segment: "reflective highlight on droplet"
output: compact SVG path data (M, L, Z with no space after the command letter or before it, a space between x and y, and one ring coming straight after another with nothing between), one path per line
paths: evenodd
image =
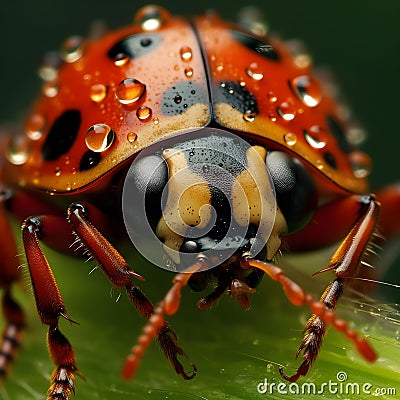
M304 136L308 144L312 147L316 149L321 149L326 146L328 136L325 130L324 129L317 125L313 125L308 129L304 131Z
M143 95L145 93L146 87L143 83L133 78L127 78L120 82L116 90L116 97L121 104L128 105L132 104L138 101Z
M136 113L136 114L139 120L143 121L147 121L151 118L152 114L152 109L146 106L143 106L139 108L138 109Z
M279 107L277 107L277 111L278 115L284 119L286 121L291 121L295 118L297 110L295 106L288 102L286 101L281 103Z
M119 67L120 67L128 63L130 59L130 58L127 54L123 53L118 53L114 58L114 64Z
M103 84L94 84L96 85L92 85L90 89L90 96L91 100L97 103L99 103L103 101L107 94L107 86L106 86Z
M303 103L309 107L315 107L321 102L322 98L322 91L321 87L317 81L313 78L307 75L302 75L295 78L290 81L290 85L292 89L295 94Z
M58 71L62 61L58 52L48 52L43 58L42 62L38 70L39 76L45 81L54 81L58 75Z
M137 139L137 134L134 132L129 132L127 136L127 139L129 143L134 143Z
M349 160L355 177L360 179L368 177L371 172L372 168L372 161L370 157L366 153L359 151L354 151L349 154Z
M188 68L185 68L184 72L186 77L189 78L191 78L193 75L193 69L190 67L186 67Z
M59 90L58 83L55 81L47 82L45 82L42 87L42 91L44 95L50 98L57 96Z
M190 47L186 46L185 46L180 49L180 56L183 61L187 62L191 60L192 58L192 50Z
M25 164L29 157L30 151L30 147L28 141L26 137L22 135L17 135L12 137L9 143L8 147L6 151L6 157L8 161L15 165L21 165Z
M248 122L252 122L254 121L256 117L256 113L254 112L248 111L243 114L243 119Z
M46 122L46 121L45 117L41 114L37 113L32 113L29 117L26 124L26 128L25 132L28 137L32 140L39 140L42 136L45 128Z
M296 144L297 140L297 136L293 133L289 132L284 135L284 140L287 145L292 146Z
M144 31L151 31L159 29L164 23L170 19L170 15L168 11L161 7L153 5L148 5L140 9L135 16L134 21L139 24Z
M113 143L115 138L115 134L113 130L108 125L104 124L96 124L91 126L86 133L85 138L85 143L89 149L95 152L102 152L108 149Z
M63 60L68 63L72 63L78 60L82 57L83 53L83 39L79 36L72 36L66 40L62 46L61 51L61 55Z
M247 75L253 79L258 81L263 79L264 76L259 67L257 63L252 63L248 68L247 66L246 71Z

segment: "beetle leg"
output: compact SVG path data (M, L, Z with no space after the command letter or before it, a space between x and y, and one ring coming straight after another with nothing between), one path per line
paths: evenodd
M348 328L347 322L336 317L333 310L327 307L325 302L315 300L312 295L305 293L298 284L285 275L285 271L271 263L251 259L244 257L241 261L242 268L246 269L252 267L264 271L271 279L275 280L281 284L289 301L296 306L306 304L314 314L312 315L320 322L315 326L321 329L321 324L326 331L326 325L330 324L337 330L353 341L359 353L367 360L371 362L375 361L377 356L374 350L365 339L358 336L357 332ZM282 368L278 369L283 378L292 382L296 381L299 377L305 375L309 369L312 363L306 358L296 374L291 377L285 375ZM323 335L316 335L314 341L310 346L317 351L312 361L314 361L322 343ZM304 340L302 345L298 351L297 357L306 345ZM330 286L326 292L331 291ZM335 289L335 285L331 287ZM314 319L312 317L309 322Z
M75 392L74 385L74 373L81 375L76 365L74 353L72 347L67 339L59 330L59 318L62 317L69 321L73 322L68 315L62 298L50 267L45 256L40 248L38 240L41 235L41 229L42 223L40 217L34 217L26 219L22 226L22 236L35 298L38 314L43 324L49 325L49 329L47 339L49 352L56 366L57 366L51 377L51 385L47 394L47 399L64 399L69 400L71 392Z
M153 338L157 336L162 349L168 359L173 365L177 373L181 375L186 379L190 379L192 376L186 374L183 367L177 358L177 355L184 355L183 351L177 343L177 338L175 333L163 319L159 317L150 301L137 286L132 283L132 278L144 279L132 270L124 258L98 230L91 222L91 216L100 211L89 204L79 203L71 205L68 209L68 219L77 235L91 255L97 262L111 283L117 288L125 288L129 299L142 316L146 318L150 322L145 327L150 331L148 335L142 335L139 339L139 344L133 347L132 352L128 357L123 368L122 373L125 378L129 378L133 376L138 366L141 357Z
M0 237L7 239L7 244L3 243L0 247L0 258L1 262L0 273L0 287L4 289L2 301L2 309L6 322L6 326L4 327L0 343L0 379L3 379L8 373L11 361L15 358L17 349L20 345L22 337L22 331L25 321L24 313L20 306L12 297L11 290L13 283L20 281L20 272L17 256L17 249L11 227L5 213L5 202L8 196L6 192L0 192Z
M319 273L331 270L335 271L336 279L332 281L324 292L320 300L324 304L327 311L333 310L336 306L343 291L347 279L356 276L357 271L363 257L374 234L378 220L380 205L373 196L357 196L358 200L358 217L353 226L339 247L333 255L327 268L322 269ZM283 374L282 369L280 371L283 378L292 382L305 375L317 357L327 328L327 321L315 312L305 326L305 334L296 356L303 352L303 361L301 365L293 376L289 377ZM374 361L375 357L369 356L370 350L362 346L357 348L361 354L370 361ZM348 325L344 323L343 332L350 337L353 335L353 331L345 333ZM358 341L362 339L357 339L356 344L361 345ZM336 214L341 213L337 209Z
M184 272L177 274L173 280L173 285L164 298L155 309L154 312L143 329L142 335L138 339L138 343L132 349L132 353L127 357L124 368L125 374L128 377L132 376L140 362L141 357L158 332L163 332L165 323L164 319L164 315L172 315L176 313L180 305L182 288L186 286L191 276L197 271L203 268L207 263L206 259L201 257L190 267ZM177 365L172 358L172 361L177 372L182 375L185 379L191 379L196 375L197 371L195 365L191 364L193 371L189 374L185 373L181 364ZM168 359L171 359L170 354L170 344L163 345L164 335L159 335L159 339L161 344ZM182 350L177 354L184 355Z

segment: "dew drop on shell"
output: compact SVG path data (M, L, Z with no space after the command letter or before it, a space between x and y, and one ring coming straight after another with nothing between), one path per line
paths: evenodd
M61 50L61 56L64 61L68 63L72 63L78 60L82 57L83 53L83 38L79 36L73 36L69 38L63 43Z
M113 130L106 124L100 123L94 125L90 127L86 133L85 138L85 143L89 149L95 152L102 152L110 148L113 143L115 138L115 134Z
M141 8L136 14L134 20L135 23L139 24L144 31L152 31L157 30L170 19L170 15L168 11L162 7L154 5L148 5Z
M143 95L145 93L146 87L143 83L133 78L127 78L119 83L116 89L116 97L120 103L126 105L130 105L138 101Z

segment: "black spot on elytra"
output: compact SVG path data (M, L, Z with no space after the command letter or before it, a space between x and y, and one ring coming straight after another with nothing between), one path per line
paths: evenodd
M217 89L216 98L217 102L221 102L230 104L234 108L238 109L241 113L252 113L257 114L258 110L257 101L254 95L243 86L241 86L238 82L230 81L223 81L219 83Z
M79 167L79 171L83 171L91 169L98 165L101 159L101 157L100 153L94 152L90 150L89 150L82 156Z
M135 34L124 38L119 41L109 50L107 54L109 58L113 61L121 57L127 56L131 59L138 58L146 54L151 52L157 48L161 42L161 38L159 34L155 33L150 34Z
M180 81L166 91L163 95L162 107L162 111L164 115L176 115L184 113L188 109L192 106L199 103L206 104L208 103L207 95L202 88L202 87L197 84L190 81Z
M332 153L326 152L323 156L326 163L334 169L337 169L337 165L336 160Z
M339 146L343 152L348 153L350 153L353 149L351 145L348 141L345 134L344 130L340 123L333 117L329 115L326 118L326 119L330 132L333 134L337 141Z
M236 40L249 49L259 54L265 58L272 61L279 61L280 57L274 48L268 43L260 40L254 37L239 31L232 30L231 33L235 40Z
M42 155L43 159L48 161L52 160L56 160L61 156L65 154L69 151L76 139L78 134L81 122L81 115L79 110L71 109L73 110L68 110L61 114L54 122L50 129L42 148Z

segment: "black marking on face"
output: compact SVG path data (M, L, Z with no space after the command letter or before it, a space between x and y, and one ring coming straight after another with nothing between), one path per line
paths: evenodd
M199 103L205 104L208 103L208 99L202 88L197 84L190 81L182 81L178 82L163 94L162 111L164 115L175 115L182 114L188 110L192 106Z
M88 150L82 157L79 167L79 171L83 171L91 169L98 165L101 160L101 156L100 153L94 152L90 150Z
M248 90L237 82L231 81L223 81L218 84L217 90L217 102L221 102L226 103L237 109L243 113L251 113L258 114L258 109L256 97Z
M351 145L348 141L345 134L344 130L340 123L332 116L328 115L326 118L326 121L328 125L329 129L336 139L341 150L346 153L350 153L353 149Z
M61 114L54 122L50 129L42 148L42 158L47 161L56 160L61 156L68 152L76 140L79 130L81 122L81 115L79 110L71 109L73 110L68 110Z
M159 34L155 33L148 33L146 34L136 34L128 36L122 39L118 42L108 51L107 55L110 59L114 61L125 56L129 57L132 60L138 58L155 50L159 46L161 42L161 38Z
M265 58L271 61L276 61L274 62L280 61L280 56L272 46L268 43L260 40L254 37L239 31L232 30L231 33L235 40L236 40L249 49L259 54Z

